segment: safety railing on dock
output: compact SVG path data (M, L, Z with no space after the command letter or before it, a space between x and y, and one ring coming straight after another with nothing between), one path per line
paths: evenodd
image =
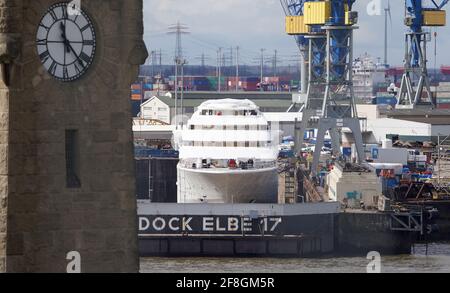
M391 218L390 227L392 231L417 232L421 235L427 235L431 234L437 230L436 226L435 221L439 215L438 209L432 207L424 206L403 205L398 209L391 213Z

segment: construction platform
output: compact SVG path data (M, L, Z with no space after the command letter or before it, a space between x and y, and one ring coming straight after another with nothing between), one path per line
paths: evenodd
M141 256L181 256L238 257L242 256L263 257L320 257L336 255L366 255L373 250L385 254L407 254L411 252L412 243L418 230L411 228L393 229L393 218L390 213L368 212L341 212L339 203L314 203L283 205L261 204L220 205L216 204L154 204L139 201L138 207L139 223L139 244Z

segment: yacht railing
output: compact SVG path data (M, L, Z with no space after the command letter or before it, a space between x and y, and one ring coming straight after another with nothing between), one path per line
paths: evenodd
M235 161L235 163L231 163L232 160L229 161L227 165L223 165L212 162L214 161L202 160L201 162L201 166L199 166L199 162L196 160L188 160L184 159L179 162L179 166L183 168L196 170L201 169L205 169L228 170L257 170L271 168L276 168L276 161L251 161L253 160L245 161Z

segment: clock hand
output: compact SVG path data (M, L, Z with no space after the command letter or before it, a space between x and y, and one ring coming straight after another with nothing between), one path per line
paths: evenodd
M73 48L71 44L70 45L70 41L66 40L67 41L67 45L70 50L72 51L76 58L78 62L83 68L85 67L82 60L80 58L76 52Z
M68 45L67 46L68 42L66 35L66 27L63 22L60 23L60 27L62 31L62 35L63 41L65 45L65 47L67 51L67 53L70 53L70 49Z
M68 53L69 53L72 51L76 58L79 64L84 68L84 65L82 61L72 46L70 42L67 38L65 31L66 26L61 21L60 26L62 30L62 35L64 43Z
M66 33L66 27L62 21L60 24L60 26L62 33L63 41L67 50L68 54L69 53L72 51L76 58L78 62L83 68L85 67L83 62L78 55L72 46L70 42L67 38Z

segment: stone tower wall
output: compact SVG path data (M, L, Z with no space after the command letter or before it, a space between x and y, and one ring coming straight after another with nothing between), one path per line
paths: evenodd
M0 0L0 61L12 63L5 67L10 77L0 85L0 271L17 272L65 272L67 264L66 256L69 251L78 251L81 255L81 272L137 272L139 265L138 259L131 107L129 100L130 84L137 76L138 66L146 60L147 53L142 40L143 31L142 0L97 0L81 1L82 9L88 13L96 26L97 42L96 56L93 64L86 75L75 82L65 83L57 81L48 75L38 57L35 43L37 26L49 6L62 1L40 0ZM81 188L71 189L66 187L65 132L76 129L79 135L80 174ZM19 48L15 57L15 47Z

